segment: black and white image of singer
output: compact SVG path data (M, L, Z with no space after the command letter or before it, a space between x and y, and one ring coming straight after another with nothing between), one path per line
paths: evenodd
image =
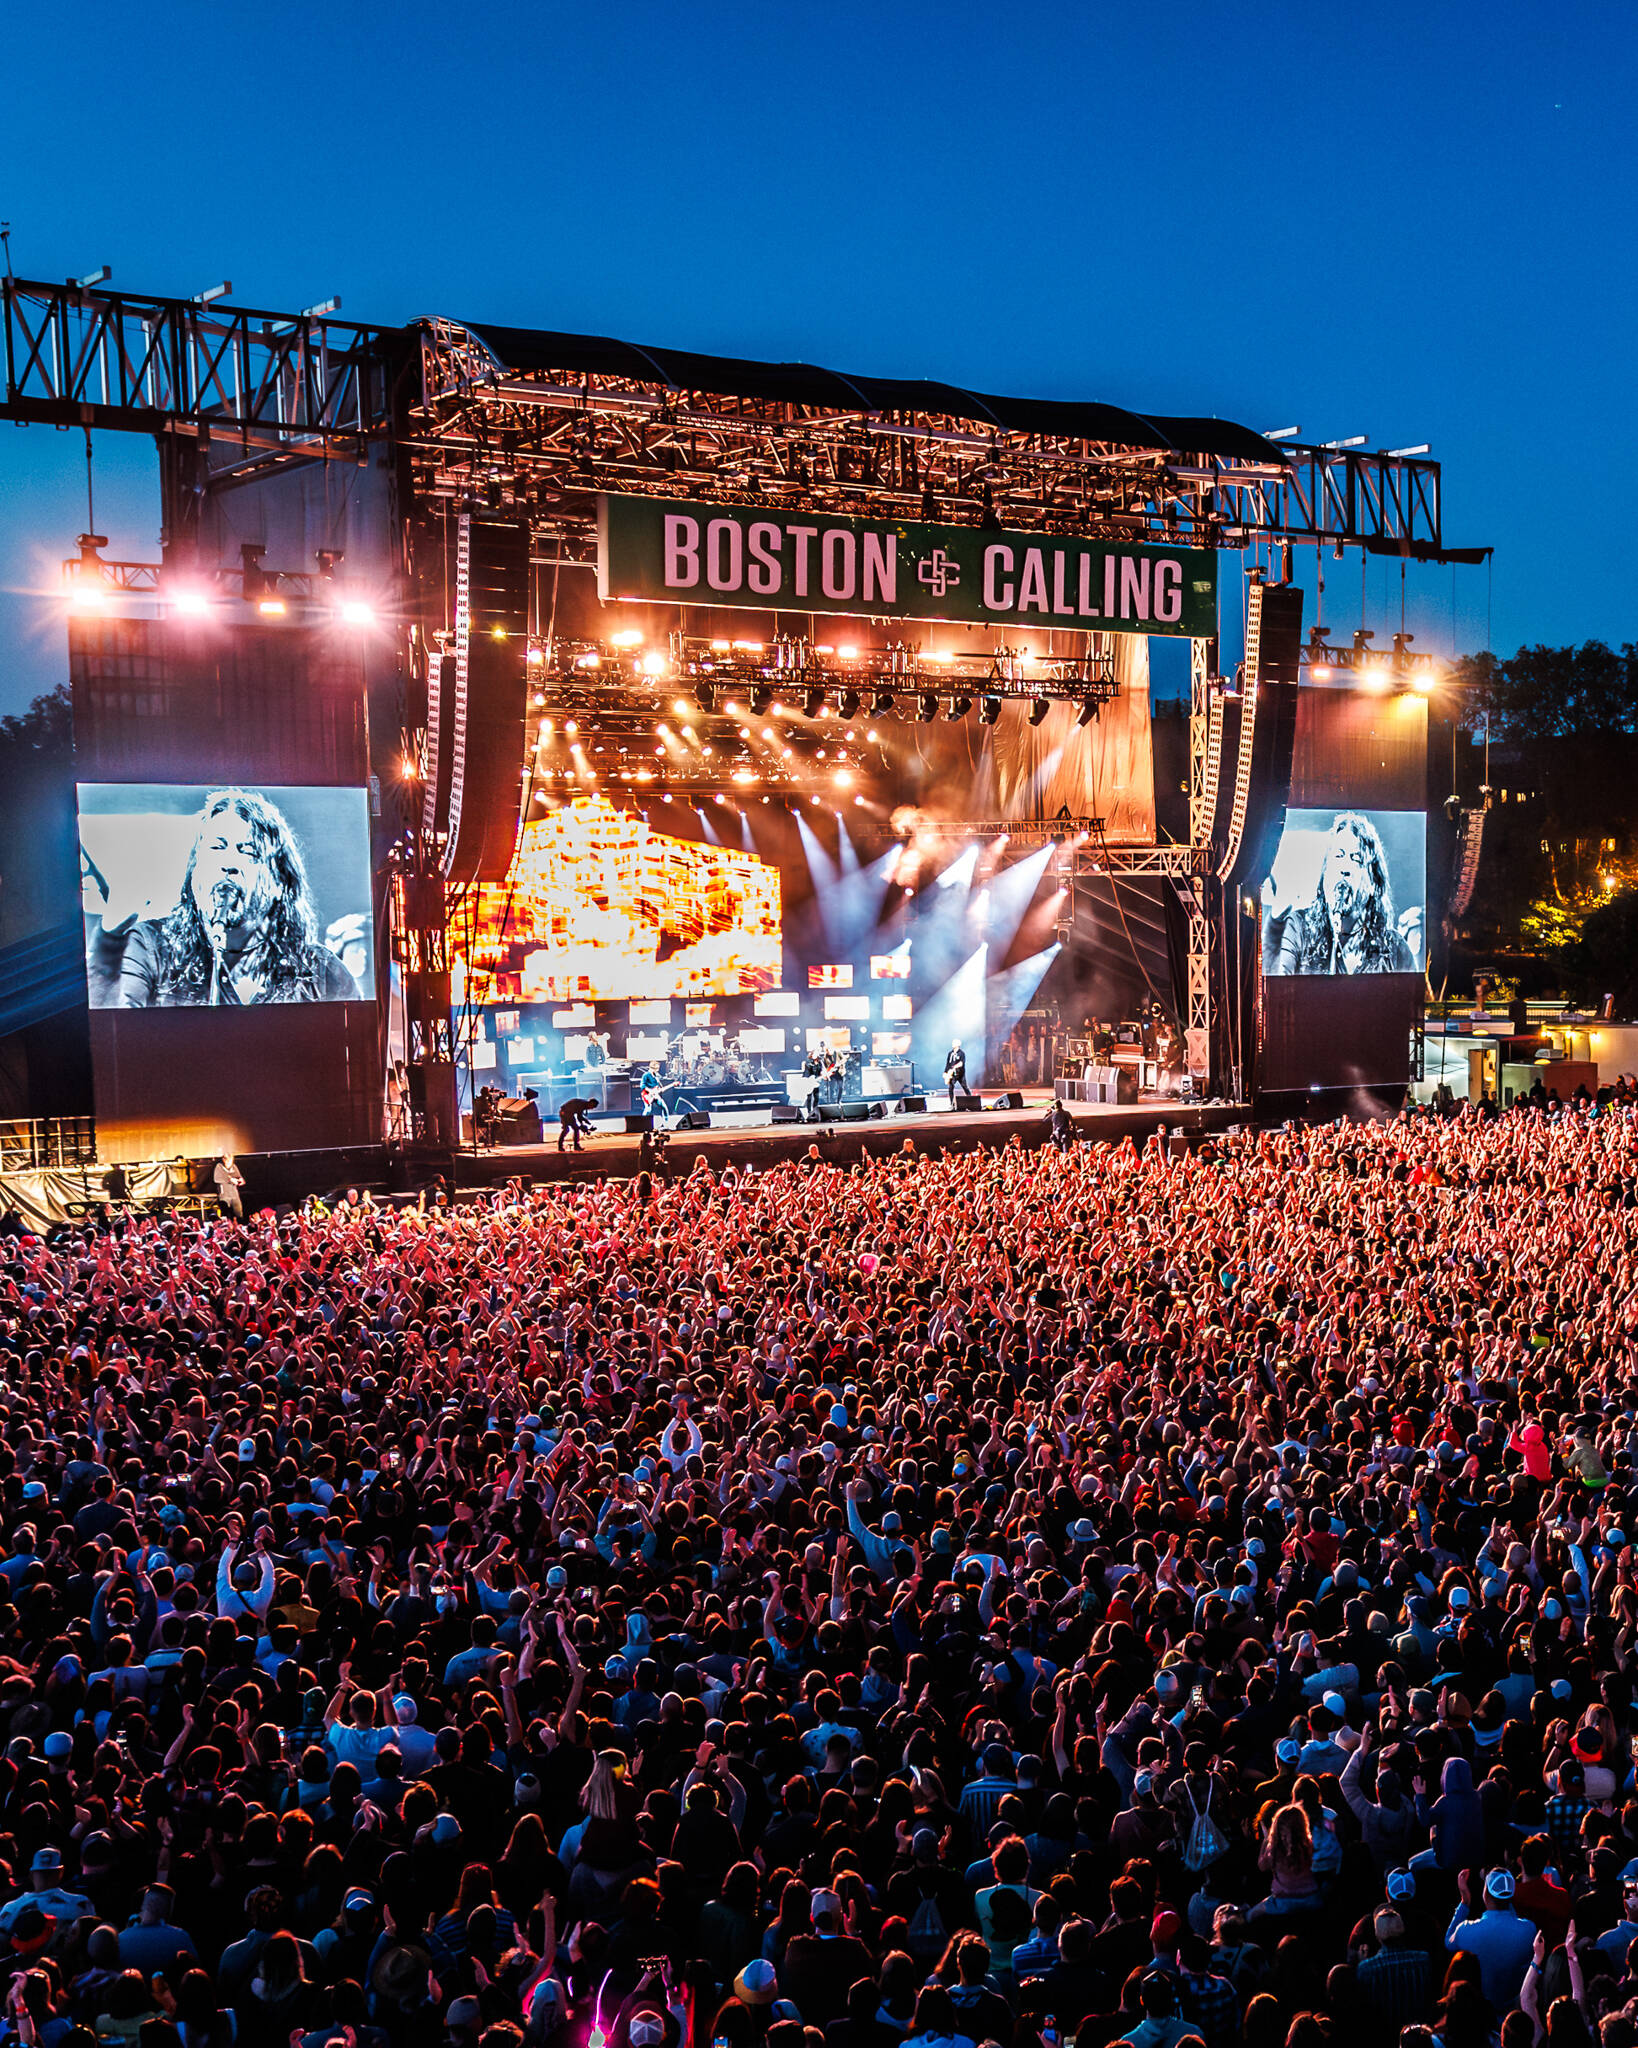
M237 1006L359 1000L363 990L342 954L368 947L367 921L360 912L337 919L321 934L301 847L287 816L262 792L232 787L211 791L196 819L176 901L160 915L155 907L110 924L105 912L87 935L93 1004L121 1008ZM86 854L85 884L92 901L101 878Z
M1402 870L1418 898L1421 894L1421 814L1340 810L1332 815L1307 811L1288 812L1286 836L1263 894L1263 973L1274 976L1417 973L1422 933L1422 908L1420 900L1396 911L1393 866L1383 827L1407 843L1396 850Z

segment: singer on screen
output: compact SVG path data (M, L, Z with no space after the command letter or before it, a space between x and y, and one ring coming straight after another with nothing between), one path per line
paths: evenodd
M301 850L284 815L260 793L232 788L210 793L198 819L177 903L165 917L139 920L131 929L124 948L117 1001L119 1007L235 1006L360 999L359 985L342 960L321 942Z

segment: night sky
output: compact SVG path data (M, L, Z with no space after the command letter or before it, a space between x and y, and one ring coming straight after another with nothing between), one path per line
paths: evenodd
M141 14L87 0L66 29L48 9L13 10L1 205L18 274L61 278L110 263L123 287L187 295L231 276L239 302L282 311L341 293L344 316L389 323L427 314L608 333L694 349L943 379L990 391L1099 400L1392 446L1428 441L1444 464L1446 541L1496 547L1494 571L1412 569L1403 597L1419 645L1440 652L1638 635L1638 579L1619 493L1634 471L1634 192L1638 14L1630 5L1142 7L1006 4L512 8L164 5ZM82 437L0 425L0 712L16 709L65 671L62 619L38 597L85 522ZM152 447L108 434L96 442L98 522L122 560L158 554ZM1362 577L1355 557L1327 563L1326 620L1359 624ZM1400 624L1399 567L1373 563L1363 599L1380 639Z

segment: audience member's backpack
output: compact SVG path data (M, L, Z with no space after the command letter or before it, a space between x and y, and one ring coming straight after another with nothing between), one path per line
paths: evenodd
M1193 1818L1182 1851L1182 1860L1186 1868L1192 1872L1204 1870L1221 1857L1229 1846L1227 1838L1210 1813L1212 1786L1208 1781L1204 1809L1196 1805L1186 1777L1183 1784Z
M909 1952L918 1961L937 1961L943 1954L948 1942L948 1931L939 1908L936 1893L924 1895L908 1920L906 1940Z

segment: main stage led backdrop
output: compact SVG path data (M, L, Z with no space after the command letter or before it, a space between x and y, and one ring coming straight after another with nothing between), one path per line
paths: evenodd
M739 995L778 987L782 964L781 881L778 868L751 852L684 839L655 828L634 810L619 808L601 796L586 796L525 825L509 881L481 887L472 930L461 941L471 1000L510 999L531 1003Z
M374 992L367 807L363 789L82 783L78 789L82 899L92 1008L191 1008L369 1000Z
M1289 810L1270 876L1263 886L1263 950L1265 974L1273 976L1415 973L1423 966L1426 821L1423 811L1300 808Z

